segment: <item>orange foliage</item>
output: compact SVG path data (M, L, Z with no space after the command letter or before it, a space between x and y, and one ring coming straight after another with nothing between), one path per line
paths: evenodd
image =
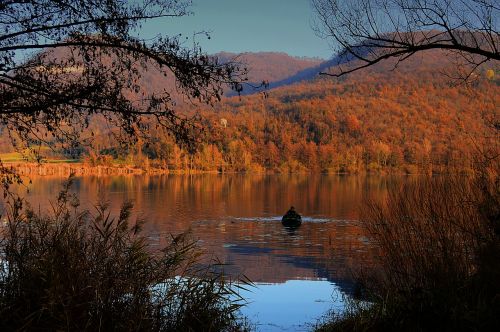
M492 132L498 135L491 126L499 123L500 86L498 80L484 78L476 82L474 87L450 85L447 78L429 65L432 59L404 71L386 71L383 67L369 72L360 72L340 79L320 78L268 91L268 98L263 98L262 94L228 98L214 108L197 108L184 106L186 113L197 112L202 115L206 132L199 150L194 156L190 156L167 135L154 132L156 143L140 149L149 159L151 166L210 171L260 171L267 170L284 172L297 171L353 172L442 172L448 170L470 170L473 157L479 147L483 146ZM106 140L109 135L103 133L94 140L100 144L100 154L113 149L113 143ZM127 154L138 154L137 150L115 151L116 157L126 159Z

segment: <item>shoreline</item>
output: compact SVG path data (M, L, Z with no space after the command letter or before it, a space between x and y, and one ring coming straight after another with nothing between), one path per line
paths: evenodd
M142 169L130 165L90 166L83 163L34 163L12 162L10 163L4 163L3 166L11 169L21 176L56 176L67 177L71 174L79 177L84 176L104 176L127 175L138 175L173 174L188 174L211 173L218 173L213 171L203 171L191 170L183 171L155 168Z
M140 168L130 165L119 165L121 164L91 166L82 162L62 162L58 163L46 162L39 163L33 162L4 162L3 167L12 170L21 176L54 176L67 177L71 174L79 177L86 176L106 176L129 175L179 175L202 174L314 174L349 175L400 175L405 176L412 175L431 175L425 172L410 173L400 170L396 171L392 170L387 170L378 172L368 171L364 171L351 173L347 172L328 172L316 170L312 170L297 172L281 172L274 170L267 170L256 172L221 171L217 170L198 170L194 169L182 170L150 167L146 168ZM432 175L442 174L447 172L439 172L433 171ZM459 174L464 171L458 171Z

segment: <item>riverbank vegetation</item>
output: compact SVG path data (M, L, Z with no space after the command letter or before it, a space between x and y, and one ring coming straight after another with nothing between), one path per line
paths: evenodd
M242 300L234 292L234 285L220 274L197 263L199 254L188 235L182 234L171 238L167 246L160 248L152 247L146 236L141 233L142 222L131 222L131 204L124 204L118 216L113 219L105 203L98 204L93 212L80 211L76 197L69 193L70 180L54 202L50 215L43 215L17 199L11 201L9 212L2 218L0 250L0 329L4 331L21 330L41 331L56 330L122 331L126 330L161 331L244 331L247 325L236 315Z
M379 267L374 273L361 272L357 275L362 285L360 294L363 300L351 300L346 312L341 314L334 313L317 327L317 331L491 331L500 328L500 226L500 183L498 158L485 161L473 176L450 176L426 179L416 183L411 183L392 191L386 200L366 203L362 219L371 238L378 247Z

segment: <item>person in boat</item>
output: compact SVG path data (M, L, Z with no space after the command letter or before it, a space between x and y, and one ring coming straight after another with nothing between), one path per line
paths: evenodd
M282 218L282 223L285 224L300 224L301 222L301 218L300 214L298 214L293 206L291 206L291 207Z

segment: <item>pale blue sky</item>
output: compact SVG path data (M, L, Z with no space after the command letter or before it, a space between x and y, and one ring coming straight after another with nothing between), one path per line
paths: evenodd
M163 19L150 22L143 27L141 35L150 37L159 32L169 35L181 33L186 36L192 37L195 32L206 31L210 32L211 40L201 35L195 37L206 52L215 53L221 51L238 52L280 51L296 56L303 56L329 58L332 53L326 41L316 36L310 27L313 14L308 0L193 0L192 15L187 17Z

